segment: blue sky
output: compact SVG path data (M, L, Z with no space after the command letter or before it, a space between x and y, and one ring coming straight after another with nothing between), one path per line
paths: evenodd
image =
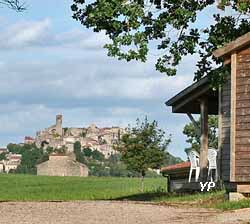
M189 121L185 114L174 114L164 105L165 101L177 93L192 82L196 58L190 56L185 58L178 69L178 75L174 77L168 77L155 71L154 66L156 58L151 55L146 63L132 62L128 63L107 57L106 52L102 47L108 39L103 33L96 34L82 27L79 23L72 19L70 9L71 1L38 1L26 0L28 10L22 13L16 13L6 8L0 8L0 127L0 145L4 146L10 142L22 142L25 135L35 136L36 131L44 128L54 123L56 114L63 114L63 126L86 126L92 123L102 126L127 126L128 123L133 124L137 117L142 118L146 115L152 120L157 120L166 133L172 135L172 142L169 147L169 151L175 155L186 158L184 151L186 146L185 137L182 133L184 125ZM208 9L201 19L199 24L209 21L212 9Z

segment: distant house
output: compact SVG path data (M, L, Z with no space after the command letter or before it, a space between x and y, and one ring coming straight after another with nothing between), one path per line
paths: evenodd
M10 153L6 156L6 160L3 161L4 170L7 174L8 173L12 170L16 170L17 168L21 163L22 155L20 154L14 154Z
M8 153L8 149L6 148L0 148L0 154L4 153Z
M35 143L35 139L29 136L25 136L24 141L25 144L31 144Z
M76 161L74 157L75 156L70 155L52 154L51 154L48 161L41 163L37 165L37 175L50 176L74 176L87 177L89 171L87 166L83 164Z
M4 172L4 165L2 161L0 163L0 173Z

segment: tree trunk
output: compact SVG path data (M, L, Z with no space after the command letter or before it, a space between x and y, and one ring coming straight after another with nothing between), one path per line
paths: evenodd
M144 192L144 181L145 173L146 172L142 171L141 180L141 192Z
M201 140L200 159L200 178L198 178L202 181L207 181L207 168L208 162L207 158L208 152L208 103L206 99L202 99L200 102L201 118Z

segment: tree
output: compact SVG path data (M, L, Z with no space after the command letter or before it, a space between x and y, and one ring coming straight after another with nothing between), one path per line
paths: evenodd
M103 161L105 159L103 154L97 150L95 149L92 153L92 157L94 160Z
M74 144L73 149L74 147L74 153L76 154L81 152L81 143L78 141L77 140Z
M0 154L0 161L3 160L7 159L6 158L6 154L8 153L4 153L4 152Z
M163 165L166 166L167 166L180 163L184 161L180 158L178 157L176 157L172 155L168 152L164 153L166 154L164 158Z
M76 161L80 162L81 163L85 163L84 153L82 152L81 147L81 143L78 141L77 140L74 144L74 152L76 157Z
M4 5L13 10L18 11L16 12L21 12L25 10L26 8L24 3L22 3L18 0L0 0L0 5Z
M191 145L190 148L187 148L186 151L193 149L197 151L198 153L200 150L200 134L198 133L197 132L193 123L192 122L186 125L185 126L183 132L187 137L187 138L186 142L190 144ZM208 141L209 147L218 148L218 117L214 115L210 115L208 119ZM196 120L197 125L200 127L200 118L197 122Z
M161 56L157 59L155 67L159 71L171 76L176 74L176 68L185 55L199 54L199 59L197 63L197 69L194 79L198 81L202 76L207 75L217 84L222 82L228 73L228 67L222 67L222 59L217 59L212 56L212 51L218 48L240 36L250 31L250 2L247 0L186 0L179 1L173 0L132 0L128 1L120 0L97 0L91 1L77 0L73 0L74 2L71 7L73 14L73 18L88 28L92 28L94 32L99 32L104 31L111 41L104 46L108 49L108 55L129 61L134 60L146 61L150 50L150 46L155 46L152 50L158 50ZM218 8L222 13L226 8L230 8L234 10L231 15L227 13L213 14L214 21L210 24L204 23L204 20L197 23L198 14L202 14L205 9L213 5ZM215 63L219 66L214 70ZM200 27L202 22L203 27Z
M9 152L14 153L21 154L22 156L21 164L17 167L16 173L23 173L36 174L36 166L37 164L45 161L48 160L48 153L41 148L37 148L35 144L26 144L22 145L16 144L8 144L7 149L8 147Z
M83 150L84 156L89 157L93 156L92 155L92 149L90 148L84 148Z
M149 168L156 169L160 168L163 163L167 147L170 142L170 138L165 138L165 134L162 130L158 128L158 125L156 121L151 122L150 123L146 117L142 123L138 118L135 127L128 127L128 132L122 136L121 140L113 147L121 153L121 160L126 164L128 169L133 171L140 172L142 180L141 184L141 190L144 191L144 184L143 182L146 172Z

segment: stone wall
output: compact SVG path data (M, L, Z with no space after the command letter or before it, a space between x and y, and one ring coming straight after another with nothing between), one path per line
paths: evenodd
M79 176L84 177L88 176L88 167L85 165L75 161L72 157L63 155L51 155L48 161L42 163L37 165L37 175L54 176Z

